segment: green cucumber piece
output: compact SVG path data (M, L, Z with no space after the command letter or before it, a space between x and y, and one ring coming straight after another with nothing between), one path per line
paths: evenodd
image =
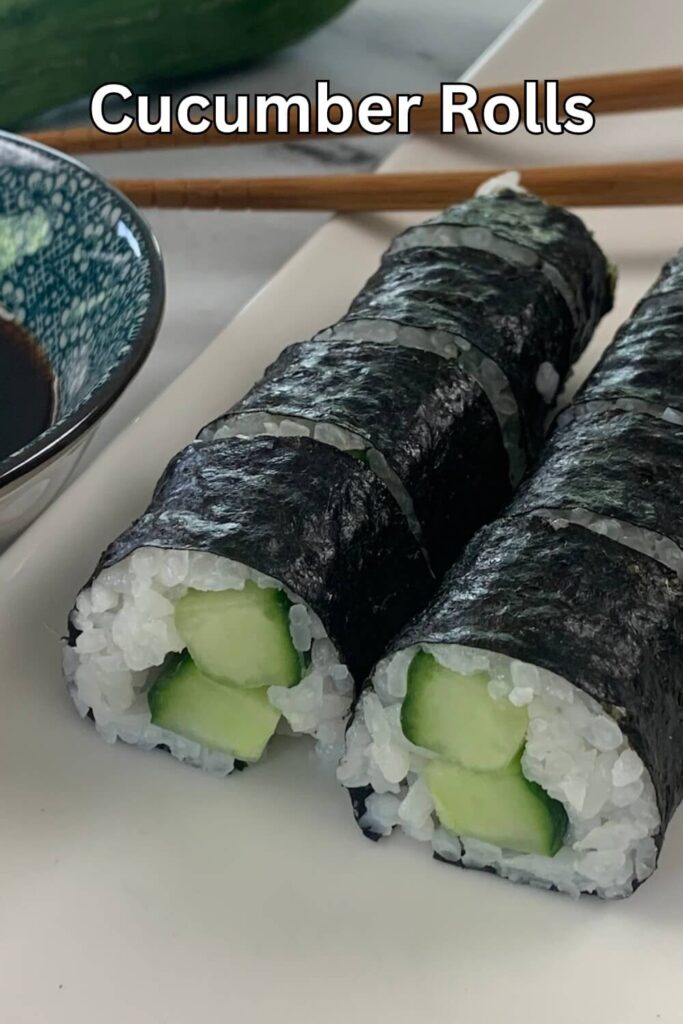
M213 750L223 751L245 761L256 761L261 757L268 742L275 731L281 713L268 702L267 687L257 689L242 688L215 683L200 672L186 653L169 659L147 695L153 723Z
M205 78L225 68L238 67L279 50L303 37L346 7L351 0L213 0L201 4L193 0L60 0L0 0L0 127L8 127L51 108L89 94L104 82L127 83L166 82L200 76Z
M283 592L275 588L262 588L248 580L242 590L206 591L191 590L176 604L175 615L176 627L194 662L202 673L218 683L258 688L271 685L290 687L301 681L302 661L292 642L288 617L290 602Z
M568 825L567 815L562 805L551 797L539 786L524 777L519 760L500 772L476 772L442 760L433 760L426 766L424 777L433 799L438 818L446 830L460 836L468 836L517 852L553 856L561 848Z
M502 769L518 756L523 747L528 724L527 708L514 706L506 699L493 699L488 692L488 677L486 673L463 675L442 666L431 654L421 651L414 658L409 667L407 693L401 709L401 723L404 734L415 745L428 749L467 768L480 771L493 771Z

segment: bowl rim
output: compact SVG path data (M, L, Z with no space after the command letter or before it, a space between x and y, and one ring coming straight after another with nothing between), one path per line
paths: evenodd
M115 367L107 379L94 390L87 400L57 425L49 427L16 452L0 460L0 488L17 481L52 460L79 439L109 410L141 369L155 342L161 323L165 306L166 290L163 258L159 244L147 220L137 207L121 192L95 171L75 158L37 142L0 129L0 143L7 142L17 147L45 153L60 162L77 168L98 183L104 191L113 196L135 223L139 232L142 250L145 254L150 268L150 298L142 323L132 339L128 353Z

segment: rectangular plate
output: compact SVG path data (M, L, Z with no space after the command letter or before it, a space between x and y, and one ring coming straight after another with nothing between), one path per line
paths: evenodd
M683 823L680 813L671 828L659 872L632 900L613 905L579 902L435 864L425 848L400 838L374 846L356 832L344 793L314 767L306 742L278 744L266 763L231 780L215 780L161 755L105 745L75 713L60 681L59 637L75 593L88 576L101 548L142 509L167 459L206 421L241 395L283 346L336 319L371 270L392 234L416 218L408 215L335 219L306 246L182 377L136 421L0 561L0 1018L7 1024L129 1024L196 1020L271 1021L440 1021L573 1024L578 1020L627 1024L680 1020L680 972L683 947ZM601 0L600 4L554 1L538 6L476 69L477 80L491 83L679 62L683 15L679 0ZM606 117L587 137L459 137L454 140L413 140L400 148L387 166L394 170L679 157L681 112ZM591 210L586 218L621 271L617 309L603 325L580 370L584 372L666 259L683 240L681 209Z

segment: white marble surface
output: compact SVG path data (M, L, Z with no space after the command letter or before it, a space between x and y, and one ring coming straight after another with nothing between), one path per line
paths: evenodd
M524 0L359 0L350 9L310 38L260 66L209 82L211 90L233 92L311 92L318 78L330 79L334 88L355 96L369 92L434 91L442 80L456 80L527 4ZM149 219L163 249L167 273L167 310L159 338L147 365L103 423L82 464L81 469L170 382L189 364L326 218L323 214L292 214L150 211ZM170 155L164 152L119 154L91 159L92 166L107 176L205 176L295 174L372 168L396 144L390 137L287 145L278 144L185 150ZM295 296L292 301L305 301L305 296Z

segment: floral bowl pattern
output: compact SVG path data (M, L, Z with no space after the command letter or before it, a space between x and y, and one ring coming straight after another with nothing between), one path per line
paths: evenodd
M49 149L0 131L0 315L25 327L44 349L56 380L56 407L51 426L27 445L0 462L0 550L47 505L66 480L91 435L93 427L135 376L152 347L161 319L164 300L163 268L158 246L146 222L128 200L82 164Z

